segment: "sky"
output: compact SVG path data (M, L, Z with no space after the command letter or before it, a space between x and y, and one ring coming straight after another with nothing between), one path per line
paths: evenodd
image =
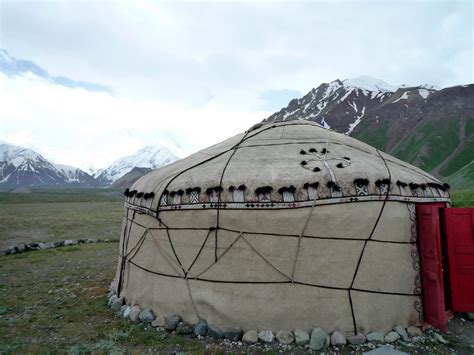
M18 1L0 0L0 48L30 69L17 75L0 66L0 140L35 149L50 160L87 169L105 167L121 156L131 154L145 145L159 143L175 148L182 155L189 154L243 131L286 105L293 97L300 97L323 82L368 75L393 84L429 84L444 87L474 82L474 10L472 1L258 1L168 2L141 0L137 1Z

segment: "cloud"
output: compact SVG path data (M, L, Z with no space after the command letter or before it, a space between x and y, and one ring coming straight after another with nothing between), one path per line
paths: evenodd
M40 67L33 62L27 60L17 59L9 55L4 49L0 49L0 71L9 76L17 76L30 73L54 84L60 85L71 88L81 88L90 91L105 92L113 95L112 89L104 85L82 81L78 81L62 76L52 76L44 69Z
M180 142L181 147L176 147L188 154L216 143L247 129L270 114L265 111L250 112L242 110L228 111L210 106L186 108L153 100L139 100L114 97L106 93L92 92L78 88L70 88L54 85L34 75L11 77L0 74L0 99L2 106L0 113L0 139L15 144L30 147L57 163L63 163L83 168L107 166L119 157L133 153L147 144L161 143L176 146L175 142Z

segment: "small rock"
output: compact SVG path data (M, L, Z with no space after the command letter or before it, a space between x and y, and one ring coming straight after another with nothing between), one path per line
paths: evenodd
M378 343L380 344L384 343L384 333L382 332L372 332L368 334L367 334L366 338L368 342Z
M157 315L156 317L155 315L155 320L151 323L152 327L165 327L165 317L161 316L162 315Z
M407 332L410 337L421 336L422 334L422 332L420 328L415 326L411 326L407 328Z
M365 355L409 355L409 354L392 348L387 346L381 346L377 348L377 349L362 353Z
M347 342L346 338L343 333L338 331L334 331L330 338L332 346L341 346L346 344Z
M252 330L245 332L242 338L242 342L246 344L254 344L258 342L258 335L256 331L255 330Z
M207 331L207 323L206 321L201 319L201 320L197 321L199 322L195 325L194 330L194 334L197 336L202 336L206 335Z
M243 333L243 329L239 327L233 327L226 329L224 332L224 337L232 341L240 341L242 337Z
M110 298L114 295L115 295L117 294L113 291L110 291L107 295L107 299L110 300Z
M116 298L115 301L112 302L111 306L110 306L112 310L116 311L120 311L121 308L124 302L124 298L122 297L118 298Z
M140 321L144 323L152 323L155 319L155 317L151 309L144 309L141 313L140 311L139 317Z
M401 338L399 334L393 330L386 335L384 339L386 343L393 343Z
M400 325L398 325L394 327L393 330L399 334L403 341L408 341L409 339L406 329L402 326Z
M164 326L166 330L170 331L170 332L175 330L180 321L182 321L181 317L178 315L172 315L174 316L166 317L165 318L165 324Z
M128 318L130 315L131 311L131 307L129 306L127 306L122 315L123 315L124 318Z
M121 306L120 311L120 315L124 316L123 315L123 314L128 307L129 306L125 304Z
M179 322L176 328L176 333L179 335L189 335L193 333L193 329L194 330L192 325L186 322Z
M310 338L309 334L305 331L301 329L296 329L294 332L296 344L299 346L303 346L309 343L310 339Z
M270 330L263 330L265 331L260 331L258 334L258 338L261 342L266 343L271 343L274 341L275 337L272 331Z
M346 336L348 337L346 338L350 345L358 345L363 344L366 342L366 338L364 334L358 333L360 334L350 336Z
M442 337L443 336L438 333L434 332L433 335L434 339L440 343L446 345L450 343Z
M328 346L330 342L330 340L329 336L322 328L318 327L315 327L311 333L311 337L309 345L311 349L315 350L319 350L324 348Z
M293 333L289 331L283 330L279 330L276 334L276 338L279 343L284 344L289 344L293 343L294 339L295 339Z
M207 328L207 334L211 337L215 339L220 339L224 338L224 332L218 327L214 325L208 325Z
M63 245L66 246L74 245L77 244L77 241L71 240L65 240Z
M119 297L115 294L113 295L109 298L108 305L110 307L114 301L115 302L118 298Z
M135 323L139 323L140 319L139 320L139 316L142 310L139 305L136 305L131 308L131 309L129 317L132 322Z

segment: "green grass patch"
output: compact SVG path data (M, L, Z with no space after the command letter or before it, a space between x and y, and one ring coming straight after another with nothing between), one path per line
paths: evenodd
M153 328L142 325L136 325L114 314L106 305L106 288L114 276L118 254L118 243L107 243L105 244L86 244L75 247L67 247L0 257L0 353L61 353L68 352L76 354L104 353L137 353L160 350L165 352L184 351L200 352L204 346L195 338L178 337L167 333L159 333Z
M101 188L91 189L71 189L63 188L59 189L47 188L32 188L27 192L0 192L0 204L7 203L37 203L35 202L46 203L73 202L108 202L123 201L122 192L116 189L107 189Z
M425 171L430 171L440 164L445 158L449 156L459 143L457 132L458 128L452 125L450 120L442 120L435 122L430 121L422 123L398 145L394 151L394 155L402 160L413 163Z
M38 242L47 242L60 241L68 239L115 239L119 237L123 211L123 200L117 197L117 192L101 189L45 189L27 193L0 193L0 248L15 244Z
M388 141L388 137L389 123L387 120L382 120L376 125L369 125L369 123L365 121L362 121L359 128L355 134L354 137L380 150L385 151L386 145Z
M474 207L474 189L469 189L467 190L463 190L455 191L451 192L451 198L452 206L455 207Z

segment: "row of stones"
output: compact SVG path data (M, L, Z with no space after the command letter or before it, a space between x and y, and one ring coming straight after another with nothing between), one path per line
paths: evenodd
M67 240L54 242L40 243L30 243L24 244L12 245L0 250L0 255L9 255L14 254L31 251L43 250L65 246L70 246L79 244L96 243L101 243L118 242L118 239L99 239L95 240L91 239L79 239L77 240Z
M265 330L258 332L254 330L249 330L244 332L242 328L237 327L233 327L223 330L216 326L209 324L204 320L200 320L194 325L184 322L179 315L173 315L168 317L164 317L160 315L155 315L153 311L149 309L143 309L137 305L132 306L126 305L123 297L118 297L112 290L108 295L108 303L109 307L124 317L129 319L134 323L141 323L151 324L151 326L171 332L175 331L179 335L185 335L208 336L217 340L222 339L227 339L231 341L239 341L250 345L259 342L268 344L276 341L281 344L288 345L294 343L299 346L304 346L308 345L312 350L320 350L326 348L331 344L335 347L339 346L343 346L348 343L352 345L359 345L369 342L375 344L394 343L398 340L408 341L409 337L413 337L422 335L421 329L415 326L411 326L406 329L402 326L395 326L392 331L385 335L383 332L371 332L366 335L360 334L349 336L345 336L341 331L335 331L330 335L323 329L319 327L314 328L310 334L304 330L298 328L293 332L285 330L279 330L276 334L270 330Z

